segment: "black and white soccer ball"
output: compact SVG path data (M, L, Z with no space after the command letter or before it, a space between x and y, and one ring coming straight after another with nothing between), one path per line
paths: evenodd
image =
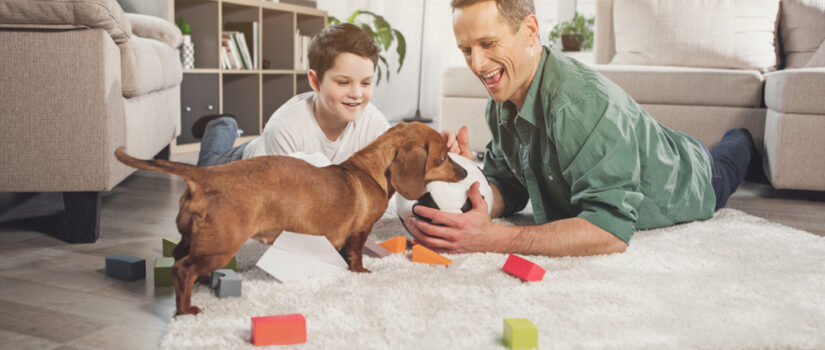
M405 198L399 194L396 195L396 205L397 213L404 226L409 233L408 218L413 215L422 220L429 221L429 219L418 216L412 212L413 207L420 205L441 210L450 213L460 214L472 210L472 204L468 192L473 182L480 182L479 190L487 205L489 214L492 207L492 190L480 168L470 160L457 154L449 153L448 155L459 165L467 171L467 176L461 181L452 183L440 181L434 181L427 184L425 193L419 198L412 200Z

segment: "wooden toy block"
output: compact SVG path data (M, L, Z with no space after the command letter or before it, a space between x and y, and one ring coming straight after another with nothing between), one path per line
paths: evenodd
M216 294L219 298L225 298L231 296L241 296L241 291L242 283L241 279L233 270L227 269L221 269L213 272L212 277L211 285Z
M105 258L105 272L107 276L128 281L132 281L145 278L146 268L145 260L140 258L119 254Z
M306 324L304 316L300 314L289 314L274 316L252 317L252 343L257 346L272 345L285 345L306 343Z
M162 246L163 256L166 257L171 257L173 256L172 251L173 253L174 248L179 242L179 240L176 240L167 238L163 238L162 241Z
M402 253L406 251L406 244L407 240L405 236L398 236L389 240L379 243L379 245L387 250L392 253Z
M412 247L412 262L418 263L422 263L434 265L442 265L449 266L452 261L449 259L419 244L417 244Z
M545 269L530 261L515 255L510 254L502 269L506 272L525 281L541 281L545 273Z
M503 338L505 345L511 349L531 349L538 348L538 334L537 329L532 322L525 318L516 319L504 319L504 323Z
M381 246L373 240L368 238L365 243L363 253L369 256L378 258L382 258L391 254L391 252Z
M171 271L172 266L175 262L174 258L170 257L163 257L155 259L154 272L154 283L155 287L164 286L172 286L173 284L172 272Z

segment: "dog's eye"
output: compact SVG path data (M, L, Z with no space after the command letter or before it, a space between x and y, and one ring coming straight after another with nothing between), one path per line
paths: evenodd
M440 162L444 162L445 161L447 157L445 156L441 158L440 161Z

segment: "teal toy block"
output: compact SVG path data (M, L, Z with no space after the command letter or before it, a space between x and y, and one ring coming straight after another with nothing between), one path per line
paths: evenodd
M132 281L145 278L146 266L145 260L140 258L119 254L105 258L105 272L107 276L123 280Z
M179 240L176 240L167 238L163 238L162 241L162 246L163 256L166 257L172 257L173 255L173 251L175 247L179 242Z
M173 286L173 281L171 269L175 262L174 258L168 257L164 257L155 259L154 272L154 283L155 287L166 286Z
M538 331L534 324L526 318L520 318L518 319L513 318L509 319L504 319L503 329L504 328L503 337L505 345L511 349L531 349L538 348Z

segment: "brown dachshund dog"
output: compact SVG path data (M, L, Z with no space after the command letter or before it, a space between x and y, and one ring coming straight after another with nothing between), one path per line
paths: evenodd
M466 171L448 157L445 143L437 131L420 123L401 124L392 128L341 164L318 168L300 159L283 156L258 157L210 167L201 167L161 160L140 160L126 154L123 146L114 151L117 159L132 167L183 176L188 187L181 197L177 223L182 239L172 252L176 261L172 268L176 297L177 315L199 313L201 309L191 304L191 289L197 278L206 279L211 272L225 265L247 240L253 238L271 244L283 230L325 236L337 250L345 246L350 268L354 272L370 272L362 266L362 249L374 223L383 216L391 196L397 191L406 198L418 198L425 193L425 184L431 181L456 182L466 177Z

